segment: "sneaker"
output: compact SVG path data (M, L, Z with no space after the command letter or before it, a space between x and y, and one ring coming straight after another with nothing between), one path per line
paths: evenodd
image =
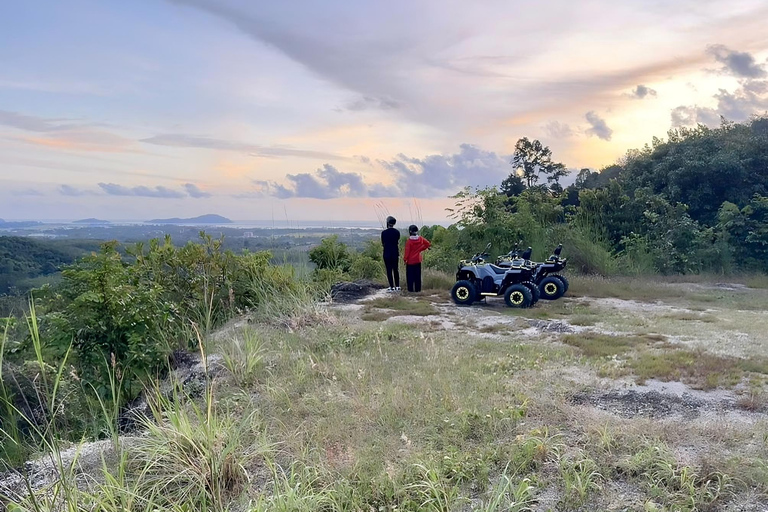
M389 292L394 292L395 290L394 288L390 287L386 290Z
M401 289L399 286L394 289L396 291L401 291Z

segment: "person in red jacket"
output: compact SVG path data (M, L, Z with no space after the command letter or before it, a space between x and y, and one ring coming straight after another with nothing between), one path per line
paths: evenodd
M406 273L407 287L409 292L421 292L421 274L422 252L426 250L431 246L430 242L418 234L418 228L415 224L409 227L409 237L405 244L404 259L406 266Z

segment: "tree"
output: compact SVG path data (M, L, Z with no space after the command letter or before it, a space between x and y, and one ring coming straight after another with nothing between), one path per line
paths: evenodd
M526 137L517 140L511 164L515 167L515 171L511 174L509 180L514 176L520 177L521 181L524 181L527 188L534 187L538 182L541 175L545 175L547 182L551 185L559 185L559 179L567 175L570 171L561 163L552 161L552 151L546 146L542 145L540 141L536 140L531 141Z
M526 185L523 180L518 174L512 173L501 183L501 191L509 197L515 197L519 195L526 189Z

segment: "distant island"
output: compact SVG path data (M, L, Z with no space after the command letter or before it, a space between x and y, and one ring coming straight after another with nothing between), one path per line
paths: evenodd
M149 220L147 223L154 224L229 224L234 221L222 216L214 214L208 214L192 218L180 218L158 219Z
M76 224L88 224L92 225L99 224L110 224L110 221L93 218L88 218L86 219L76 220L71 223Z

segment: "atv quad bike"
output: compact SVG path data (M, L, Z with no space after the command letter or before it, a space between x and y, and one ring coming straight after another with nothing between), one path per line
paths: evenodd
M530 259L532 250L529 246L521 255L517 243L514 249L506 255L498 257L496 263L501 268L510 267L521 259L524 261L524 265L535 267L534 275L532 280L536 283L540 291L541 298L547 300L555 300L563 296L567 291L569 287L569 283L566 277L559 273L564 269L567 263L567 258L560 258L563 244L559 244L552 254L546 261L541 263L531 262Z
M521 265L510 265L507 269L487 262L488 252L492 244L488 244L483 252L475 254L470 260L463 260L459 264L456 276L456 282L451 291L451 297L456 304L463 305L469 305L488 297L504 297L506 304L510 307L516 307L525 308L533 306L539 297L539 288L532 282L533 270L529 267Z

